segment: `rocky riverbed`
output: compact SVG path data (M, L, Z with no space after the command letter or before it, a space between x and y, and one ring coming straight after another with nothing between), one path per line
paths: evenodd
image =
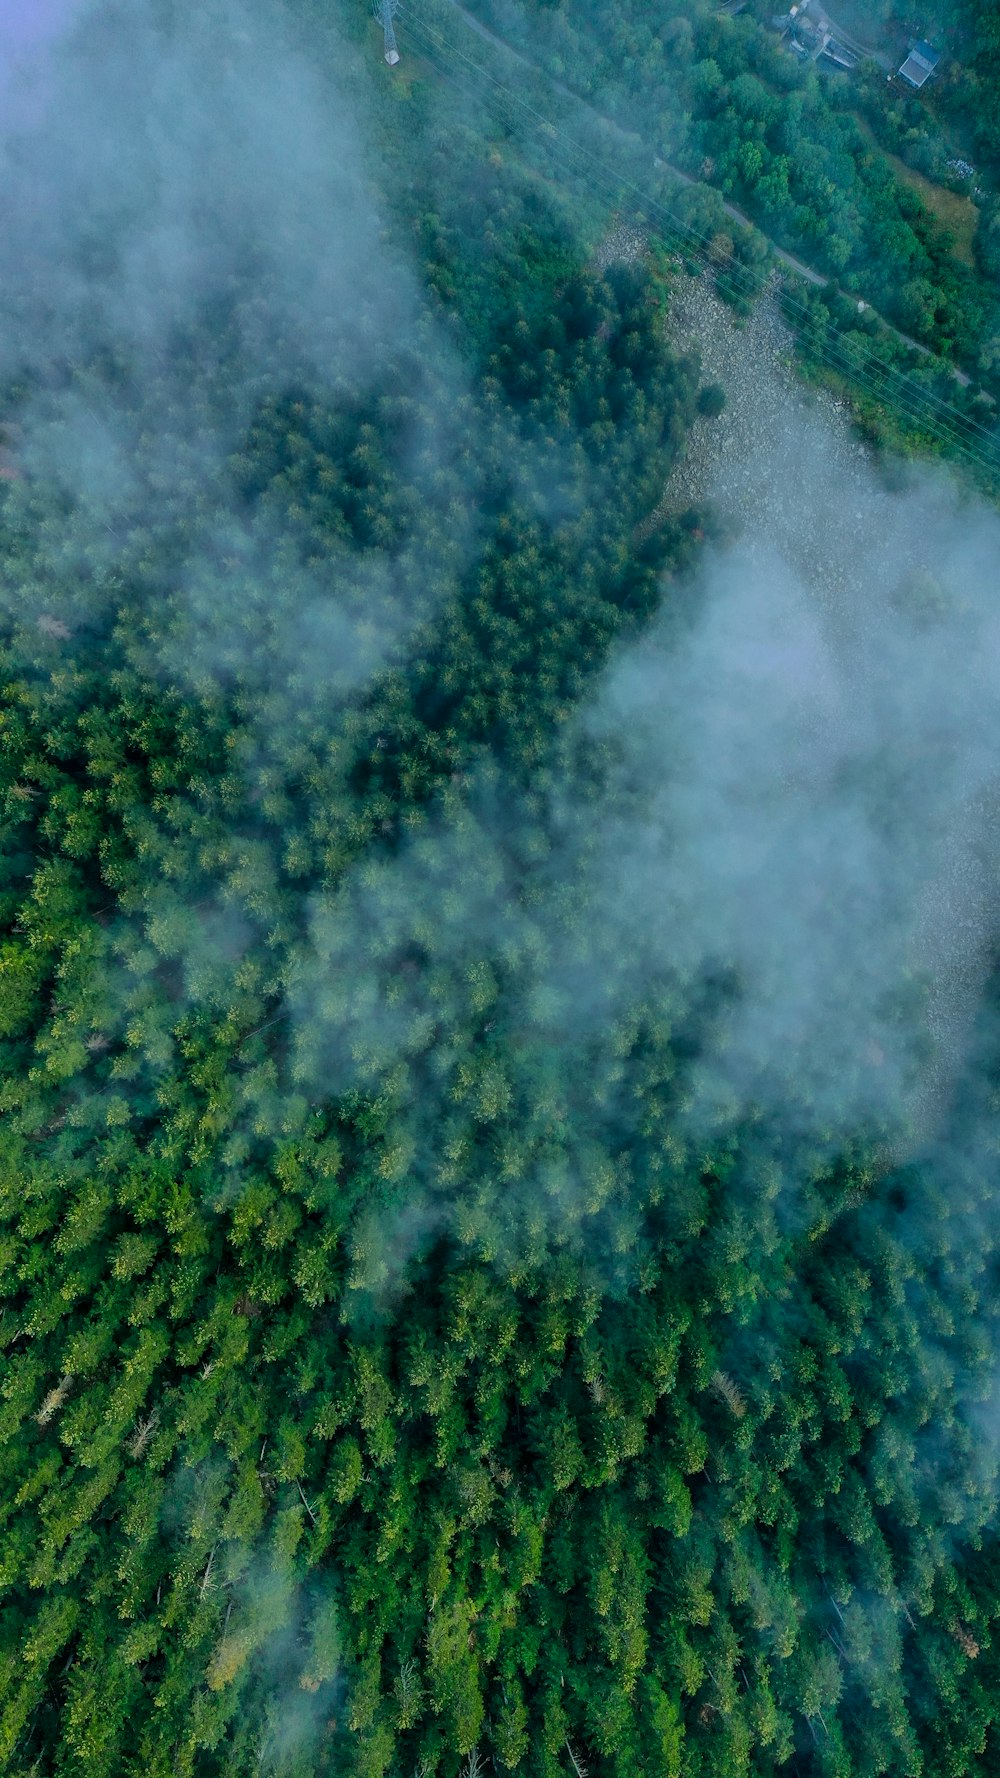
M792 361L792 336L781 318L775 285L759 299L748 319L740 319L716 294L710 272L692 278L679 269L671 290L667 327L676 349L699 352L703 383L717 383L726 391L726 411L716 420L700 420L690 435L686 456L671 478L664 510L675 511L711 498L756 526L765 515L769 526L781 521L782 511L802 482L801 471L779 501L774 495L775 454L785 433L804 416L813 414L829 433L828 445L841 471L869 472L867 451L852 433L843 403L826 390L808 391L795 374Z
M831 791L831 818L845 819L846 843L868 844L867 827L894 821L894 843L871 839L871 905L858 907L858 929L874 947L889 939L900 987L908 972L931 1056L921 1066L916 1121L932 1125L964 1050L989 961L989 939L998 918L995 884L1000 860L991 751L1000 741L1000 704L986 721L970 680L981 676L980 654L994 636L982 563L992 518L936 467L880 464L855 434L844 406L832 393L808 389L795 375L790 336L772 288L744 321L716 296L710 275L691 277L677 267L666 324L675 347L700 353L702 382L722 385L727 403L719 418L697 420L656 517L708 505L722 522L725 539L704 571L709 588L741 574L756 584L764 607L770 583L788 578L792 623L816 624L816 639L803 654L800 691L805 731L828 725L818 749L834 775L868 781L863 790ZM802 762L791 756L762 790L780 804L783 781L801 778ZM908 932L904 948L889 927L895 910ZM844 963L863 977L866 958L853 953ZM795 703L795 685L782 680L777 695ZM873 950L871 970L885 967ZM765 646L781 645L773 631Z

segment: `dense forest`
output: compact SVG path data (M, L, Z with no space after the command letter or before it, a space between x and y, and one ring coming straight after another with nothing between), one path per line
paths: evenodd
M677 828L649 837L661 785L696 751L675 666L699 621L702 559L727 540L710 507L663 514L660 499L693 428L718 424L723 399L667 341L663 267L605 249L617 219L415 52L389 73L374 21L331 0L96 0L21 54L30 72L3 128L0 822L0 1766L14 1778L300 1778L483 1774L963 1778L1000 1760L995 990L988 987L968 1067L928 1127L925 983L908 955L855 1004L834 989L762 1031L736 931L714 936L697 876L662 896ZM902 315L917 282L938 280L930 337L974 355L987 301L890 185L853 161L854 129L813 85L785 87L780 115L748 27L679 16L664 25L680 87L705 94L689 138L744 198L765 176L729 115L736 106L777 159L788 114L831 138L770 176L779 213L844 273L856 258ZM943 583L899 571L900 617L955 674L977 638L973 693L988 701L993 630ZM907 786L949 747L941 727L916 739L869 808L890 839ZM993 795L989 726L975 731L977 791ZM849 902L836 827L824 863ZM637 24L617 7L620 68ZM880 252L895 230L913 277ZM765 869L786 884L783 831Z

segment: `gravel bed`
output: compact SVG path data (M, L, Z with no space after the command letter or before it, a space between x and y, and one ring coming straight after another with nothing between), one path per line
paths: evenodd
M647 252L647 240L642 231L634 224L620 220L612 226L593 254L593 265L597 271L603 272L613 263L634 264L644 259Z
M783 563L792 569L831 641L832 654L856 664L860 724L885 706L886 660L900 661L900 698L909 697L906 681L934 671L934 645L897 602L928 568L946 558L956 496L939 471L916 465L896 465L891 489L885 472L853 431L845 404L828 391L807 389L794 374L791 334L783 322L773 286L744 321L716 296L710 274L692 277L677 268L667 324L673 346L700 354L703 383L719 383L728 399L722 416L697 420L655 517L708 505L724 523L726 535L751 563ZM981 840L997 822L980 798L954 793L945 818L948 840L922 888L916 919L914 965L931 980L924 1025L939 1054L924 1082L918 1121L927 1128L945 1099L988 968L988 936L997 916L995 847ZM918 744L932 749L934 724L956 711L947 688L939 700L915 692L912 705ZM880 682L884 684L866 711L865 681ZM911 847L920 816L910 807L906 816ZM926 500L927 531L912 521ZM898 731L890 746L901 751Z
M742 320L716 294L711 273L691 277L679 271L672 289L667 326L674 347L699 352L703 383L718 383L726 391L727 407L719 419L698 421L689 437L686 455L671 477L664 509L674 511L711 499L733 515L758 524L765 515L768 526L781 521L783 502L776 502L772 494L775 450L781 435L811 411L828 424L839 470L855 469L863 477L871 474L867 453L850 431L843 403L827 391L806 391L792 367L793 338L781 317L774 286L759 299L748 319Z

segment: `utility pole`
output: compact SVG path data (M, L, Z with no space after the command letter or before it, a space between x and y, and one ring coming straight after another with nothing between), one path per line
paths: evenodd
M393 18L398 9L399 0L372 0L373 14L383 27L385 60L389 66L395 66L400 60L393 23Z

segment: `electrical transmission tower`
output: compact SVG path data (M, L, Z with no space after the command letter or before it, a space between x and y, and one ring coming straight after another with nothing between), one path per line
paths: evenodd
M393 23L393 18L398 9L399 0L372 0L372 8L374 15L383 26L385 59L390 66L395 66L400 60Z

